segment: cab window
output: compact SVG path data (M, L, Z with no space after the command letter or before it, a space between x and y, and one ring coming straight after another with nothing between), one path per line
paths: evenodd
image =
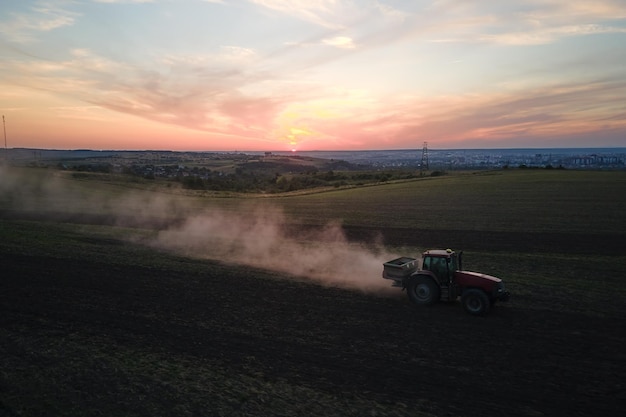
M450 257L450 263L449 267L450 271L457 271L458 267L457 268L458 263L457 262L457 257L455 253L454 255Z

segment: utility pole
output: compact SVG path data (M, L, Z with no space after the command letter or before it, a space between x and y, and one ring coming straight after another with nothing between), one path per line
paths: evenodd
M4 139L5 145L5 162L8 162L8 152L7 143L6 128L5 117L4 115L2 116L3 120Z
M429 168L428 154L427 143L428 142L424 141L423 144L422 154L420 166L420 176L423 176L424 166L427 171Z

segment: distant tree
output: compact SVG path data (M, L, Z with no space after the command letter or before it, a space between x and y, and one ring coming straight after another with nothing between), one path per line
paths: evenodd
M335 173L331 170L329 170L329 171L322 175L322 179L323 179L326 181L331 181L335 179Z
M205 189L205 185L202 179L198 177L194 176L186 176L188 177L183 177L182 182L183 187L189 189L198 190Z

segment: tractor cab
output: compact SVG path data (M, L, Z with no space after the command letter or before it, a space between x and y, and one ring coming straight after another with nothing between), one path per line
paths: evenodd
M458 255L450 249L445 250L429 250L423 253L422 257L423 259L422 269L433 273L437 279L440 285L446 286L452 283L454 279L454 273L461 269L461 262L462 252Z

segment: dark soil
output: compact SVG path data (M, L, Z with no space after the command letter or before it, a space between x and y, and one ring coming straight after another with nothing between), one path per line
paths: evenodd
M431 247L471 248L478 251L510 251L539 252L585 254L621 255L626 247L626 233L617 233L613 235L590 233L529 232L459 230L409 229L387 228L383 230L377 228L361 227L345 227L347 237L353 240L368 241L380 239L386 244L415 246L420 247L422 242L428 242Z
M461 248L471 247L475 250L500 251L515 251L538 252L588 254L621 255L626 245L626 235L621 231L612 235L593 233L523 232L502 231L456 230L383 228L360 226L343 226L347 238L354 241L370 242L374 241L390 245L420 246L427 241L430 247ZM185 218L150 217L143 215L139 218L131 216L84 213L75 213L48 211L43 217L42 213L0 209L0 218L11 220L28 220L85 224L112 225L132 227L143 227L160 229L183 223ZM286 225L286 232L295 236L308 229L319 229L319 224Z
M335 288L328 288L260 271L208 262L188 261L194 268L155 268L101 263L97 257L77 261L42 255L0 253L0 415L383 415L492 416L621 416L626 406L624 337L625 321L622 317L601 318L590 315L555 311L528 298L496 306L488 317L478 318L467 315L458 303L436 305L426 309L413 309L398 289L398 297L378 297Z

